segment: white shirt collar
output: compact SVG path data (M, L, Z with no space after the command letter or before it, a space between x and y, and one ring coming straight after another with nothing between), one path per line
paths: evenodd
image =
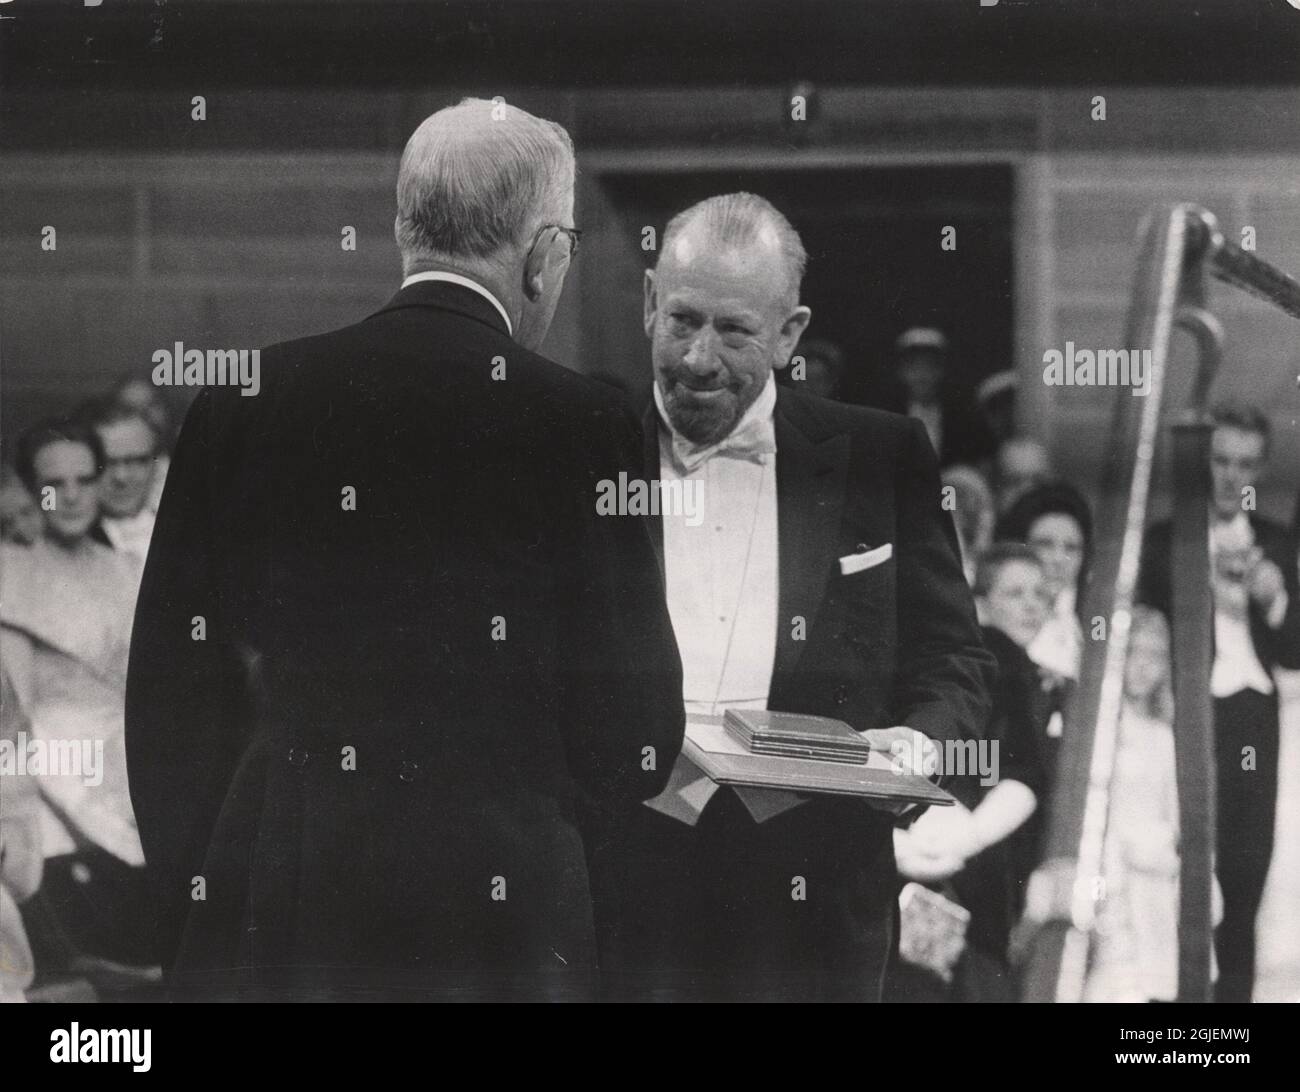
M495 295L482 285L461 275L443 271L427 271L406 276L401 285L402 290L415 283L427 281L452 283L469 289L479 294L489 301L499 313L505 322L508 333L513 337L513 325L507 311Z

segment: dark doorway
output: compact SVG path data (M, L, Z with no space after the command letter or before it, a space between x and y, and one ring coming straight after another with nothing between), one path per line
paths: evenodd
M648 392L648 355L640 325L640 272L655 260L636 245L644 225L653 225L659 238L669 217L696 201L715 194L747 189L765 197L783 211L800 233L809 256L802 297L814 313L806 337L834 341L846 356L842 398L867 405L880 400L890 374L891 345L901 331L912 325L937 325L950 338L958 381L971 387L990 373L1012 366L1012 222L1013 172L1010 164L969 166L858 168L811 170L727 170L681 173L608 173L599 177L604 206L597 229L603 254L610 259L593 296L620 310L601 314L586 329L591 361L634 361L635 372L621 371L628 384ZM942 231L947 225L956 229L956 250L941 250Z

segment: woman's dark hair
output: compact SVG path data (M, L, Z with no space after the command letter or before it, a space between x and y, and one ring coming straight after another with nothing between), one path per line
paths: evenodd
M1084 539L1085 553L1091 544L1092 523L1090 506L1079 491L1067 482L1055 481L1034 486L1021 495L998 520L994 539L1027 543L1032 525L1044 515L1063 514L1071 516L1079 526Z
M1043 516L1057 514L1069 515L1079 526L1083 539L1083 556L1076 590L1081 594L1087 578L1091 554L1092 528L1091 508L1085 498L1075 487L1064 481L1053 481L1032 487L1019 497L998 521L994 539L1028 543L1032 527Z
M37 497L40 485L36 480L34 463L39 452L44 448L58 442L66 442L84 445L92 452L96 476L102 474L106 461L103 445L94 429L87 423L77 420L62 419L42 422L24 432L18 440L15 457L15 470L31 494Z

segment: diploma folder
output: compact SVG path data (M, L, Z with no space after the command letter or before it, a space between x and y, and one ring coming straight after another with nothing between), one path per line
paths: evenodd
M893 801L946 806L955 803L955 798L922 776L895 771L893 757L872 751L865 764L753 753L725 725L723 716L692 714L688 716L682 754L717 784L786 790L801 793L824 793Z

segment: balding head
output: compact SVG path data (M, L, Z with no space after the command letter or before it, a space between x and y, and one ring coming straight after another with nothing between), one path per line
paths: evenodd
M542 223L571 215L574 163L573 144L563 127L503 103L467 98L426 118L409 139L402 157L397 186L396 236L406 269L421 259L440 261L492 260L508 250L526 248L533 234Z
M806 254L790 223L767 201L751 194L739 193L710 198L677 215L667 226L657 267L645 274L644 325L651 342L656 383L672 428L692 443L701 446L718 442L735 428L766 387L773 370L785 367L812 313L797 301Z
M709 197L686 209L671 219L665 229L661 255L677 264L691 264L704 248L749 252L773 262L781 271L781 304L789 309L797 306L807 257L799 236L784 215L764 198L747 191Z

